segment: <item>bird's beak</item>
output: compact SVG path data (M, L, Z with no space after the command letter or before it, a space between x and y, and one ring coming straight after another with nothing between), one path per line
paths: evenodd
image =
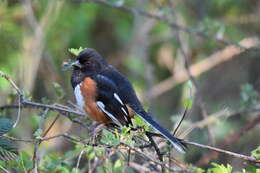
M79 68L83 67L82 66L79 62L78 60L74 61L68 63L63 66L62 71L66 71L73 67L74 66Z

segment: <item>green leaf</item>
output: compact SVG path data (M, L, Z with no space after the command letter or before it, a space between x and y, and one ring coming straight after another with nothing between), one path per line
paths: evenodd
M115 134L114 134L111 132L105 129L103 130L102 131L102 135L103 133L101 140L101 142L107 145L110 145L115 146L120 144L120 140L117 138L116 138Z
M193 84L191 80L189 80L189 81L185 83L185 87L189 94L188 94L187 98L184 98L184 100L182 102L183 107L189 109L191 109L193 104L193 100L191 94L192 96L192 92Z
M232 168L228 163L226 168L222 163L221 165L216 163L211 163L214 167L215 168L211 168L207 170L207 173L231 173L232 169Z
M67 165L63 164L62 164L58 166L57 167L57 171L60 173L71 173L71 172Z
M85 147L87 148L85 149L86 153L89 153L93 151L93 146L89 146L91 145Z
M193 84L191 80L187 81L189 82L186 82L187 87L189 88L193 88Z
M18 156L18 151L16 145L10 141L6 139L2 138L0 138L0 160L5 161L15 160Z
M100 166L101 167L97 167L97 172L100 173L107 173L104 168Z
M51 153L53 154L45 155L43 158L43 159L40 164L40 168L45 171L42 172L46 172L48 171L52 172L53 170L54 169L55 169L62 163L61 158L56 154L58 153Z
M43 132L43 130L41 129L37 129L34 133L33 135L37 138L41 137L41 135Z
M251 155L257 159L260 159L260 144L256 149L251 152Z
M49 104L50 102L50 100L46 97L42 97L41 99L41 103L45 104Z
M0 135L1 137L4 133L5 134L11 130L13 126L13 122L8 119L3 118L1 119L0 120Z
M91 153L87 155L87 158L90 160L94 159L96 155L95 156L95 152L91 152Z
M95 147L95 152L97 156L103 156L105 152L105 151L104 147Z
M118 160L120 159L116 160L115 164L114 162L114 166L115 172L121 171L119 170L122 169L123 164L122 160Z
M244 173L249 173L247 172L252 173L260 173L260 169L258 169L252 165L248 164L247 166L246 164L247 170L248 171L243 171L243 173L246 172ZM257 166L256 164L255 166Z
M197 173L204 173L206 171L201 168L196 168L195 171Z
M85 48L80 47L78 48L70 48L68 51L72 54L76 56L78 56L79 53L85 49Z
M130 134L131 128L130 127L126 127L124 126L120 128L121 132L121 135L124 136L129 136Z
M76 156L78 153L76 150L70 150L72 151L67 151L64 156L66 158L70 158L71 156L71 158Z
M17 160L18 166L20 169L21 170L28 170L33 168L33 161L31 159L31 155L29 153L22 151L23 152L19 152L19 156L20 156Z
M126 127L124 126L120 128L121 133L120 136L120 141L121 141L126 144L131 146L135 144L135 141L133 139L134 136L131 132L131 127Z
M146 131L147 130L149 129L149 128L146 122L139 116L134 116L133 121L132 119L133 124L137 126L138 127L144 127Z
M241 86L241 91L240 96L241 94L241 99L242 109L245 109L254 106L258 104L260 100L260 96L258 92L254 88L251 84L246 83Z
M57 95L58 95L59 99L62 99L65 95L65 93L63 89L60 85L61 84L59 84L55 82L53 82L53 86Z
M71 172L72 173L79 173L80 171L80 169L78 168L73 168Z
M190 98L185 98L183 101L183 106L184 108L191 109L193 104L193 100Z

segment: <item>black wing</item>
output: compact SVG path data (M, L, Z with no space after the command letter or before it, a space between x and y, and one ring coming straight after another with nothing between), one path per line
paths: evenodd
M97 91L97 104L99 108L103 111L105 115L111 119L114 123L120 126L122 126L132 124L130 115L126 106L122 100L121 99L119 95L118 87L116 86L114 82L107 77L99 74L95 78L96 83L97 81L97 86L98 90Z
M124 103L129 105L135 112L137 114L145 121L149 124L156 130L160 132L166 139L170 141L173 146L180 152L184 152L186 148L186 146L182 141L182 140L175 137L167 130L162 126L152 119L152 117L146 112L144 110L137 97L133 88L131 84L121 73L117 71L112 67L110 66L108 70L103 72L104 76L105 76L111 80L117 86L119 95L122 100Z
M144 110L138 98L137 97L135 92L131 84L127 78L126 78L119 72L114 68L111 66L109 66L106 70L102 72L102 75L106 76L109 79L116 85L118 90L118 94L122 100L124 104L126 104L130 106L137 114L140 112L144 112Z

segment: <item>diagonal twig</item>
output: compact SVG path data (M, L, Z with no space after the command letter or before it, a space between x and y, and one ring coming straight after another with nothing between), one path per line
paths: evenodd
M243 52L244 51L232 45L230 45L221 50L214 53L208 57L195 64L191 65L190 68L191 73L195 78L203 73L208 71L220 64L230 60L239 56L235 56L237 55ZM151 98L155 98L159 96L180 84L188 80L189 80L189 76L187 73L186 69L184 69L179 71L175 74L155 85L147 92L147 95L150 95ZM239 43L248 49L255 47L259 45L259 41L257 37L249 37L244 39L239 42Z
M33 173L38 173L40 158L39 155L39 148L41 143L41 139L37 139L35 142L35 146L33 156L33 169L32 167ZM41 130L42 132L46 116L49 110L50 109L46 109L40 113L40 117L41 117L39 122L38 129L39 130ZM36 138L38 138L37 136Z
M238 140L249 131L254 128L254 127L260 123L260 115L257 116L257 117L253 119L248 121L244 127L238 131L230 135L225 138L223 143L219 145L218 144L218 148L223 148L225 147L229 144L234 142ZM205 155L197 162L199 166L201 166L208 162L208 161L217 157L219 153L217 152L212 152Z
M199 31L189 27L181 25L171 21L165 17L159 14L150 13L139 9L137 8L133 8L122 5L118 5L111 3L107 2L109 1L99 0L73 0L71 1L78 2L82 2L80 3L86 2L90 2L95 3L109 7L119 9L135 15L137 14L142 16L154 19L164 23L171 27L171 28L192 34L196 35L205 39L215 40L215 41L225 45L231 45L235 46L240 49L246 49L246 47L234 42L222 39L216 36L209 35L202 31Z

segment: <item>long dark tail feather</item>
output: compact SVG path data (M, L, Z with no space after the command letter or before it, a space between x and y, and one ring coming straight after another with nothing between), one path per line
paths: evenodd
M177 151L184 153L187 148L187 147L183 142L182 140L175 137L167 130L160 125L155 121L153 120L151 116L150 116L145 112L141 112L137 114L139 115L139 116L148 123L156 130L168 140L173 146Z

